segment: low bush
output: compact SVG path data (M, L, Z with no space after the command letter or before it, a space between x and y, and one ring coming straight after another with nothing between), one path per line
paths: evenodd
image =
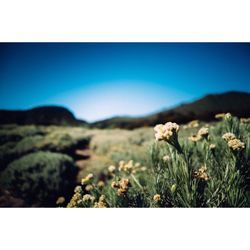
M36 152L24 156L19 159L12 162L7 167L1 174L0 181L0 185L6 189L9 190L18 197L24 199L27 206L35 205L36 206L54 206L56 199L59 195L63 195L66 197L69 195L75 184L75 180L77 172L77 169L71 157L60 153L42 152Z

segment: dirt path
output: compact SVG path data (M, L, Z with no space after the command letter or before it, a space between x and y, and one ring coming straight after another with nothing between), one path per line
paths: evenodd
M77 149L75 152L76 160L75 162L79 170L77 177L77 183L80 183L82 178L84 177L84 172L86 168L90 162L93 155L93 151L91 149L87 148L85 149Z

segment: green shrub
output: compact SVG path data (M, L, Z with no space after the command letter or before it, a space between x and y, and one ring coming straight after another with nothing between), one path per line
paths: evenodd
M9 141L0 146L0 170L2 170L6 167L8 163L21 157L22 156L32 152L43 151L48 151L65 153L70 155L74 155L74 150L79 147L85 147L88 145L90 138L89 136L85 135L85 130L76 128L68 128L51 126L39 128L44 131L44 134L39 134L38 131L41 131L34 126L21 126L19 129L15 128L15 134L13 131L12 135L16 135L19 133L21 139L18 141ZM7 134L5 138L10 138ZM22 136L27 135L24 137Z
M24 199L27 205L44 206L54 206L57 196L63 195L67 197L70 193L75 182L77 170L71 157L60 153L42 152L38 152L29 154L18 159L9 164L5 170L1 173L0 182L1 186L13 192L16 196Z
M32 125L21 126L15 125L6 125L0 127L0 145L2 145L7 142L16 142L26 137L38 135L44 135L46 134L46 130L45 127Z

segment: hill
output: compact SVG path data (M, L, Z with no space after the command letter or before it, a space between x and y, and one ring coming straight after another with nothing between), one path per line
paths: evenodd
M196 119L204 121L210 121L214 120L215 114L220 113L229 112L236 116L241 117L250 117L250 94L242 92L235 92L234 91L221 94L211 94L204 97L193 102L180 105L170 109L150 115L143 117L138 118L126 117L116 117L109 119L104 120L93 123L92 126L100 128L124 128L131 129L139 127L148 126L153 126L159 123L165 123L166 121L170 121L180 123L185 123L192 120Z
M27 124L46 125L76 125L83 124L86 122L78 120L77 120L73 114L67 109L62 107L56 106L46 106L42 107L39 107L28 110L22 110L24 111L16 110L0 110L0 124L9 124L13 123L21 125Z

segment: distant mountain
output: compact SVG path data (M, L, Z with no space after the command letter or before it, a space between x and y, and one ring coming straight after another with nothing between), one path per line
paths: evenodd
M8 124L13 123L22 125L25 124L29 124L52 125L76 125L83 124L86 122L78 120L77 120L71 112L67 109L62 107L56 106L45 106L43 107L39 107L28 110L23 111L15 110L17 111L7 110L0 110L0 124Z
M170 109L150 115L142 117L116 117L88 124L90 127L103 128L122 128L131 129L146 126L153 126L159 123L163 123L170 121L180 123L185 123L195 119L206 121L213 121L216 113L229 112L238 117L250 117L250 93L238 92L228 92L221 94L216 94L208 95L196 101L180 105ZM14 123L22 125L23 124L59 125L80 125L87 124L85 121L79 120L66 108L55 106L45 106L43 107L39 107L24 111L20 111L0 110L0 124L7 124Z
M250 94L242 92L229 92L221 94L214 94L208 95L200 99L190 103L180 105L170 109L157 113L143 117L138 118L126 117L116 117L109 119L104 120L93 123L92 126L100 128L124 128L131 129L144 126L153 126L159 123L164 123L170 121L180 123L185 123L195 119L206 121L210 121L214 120L215 114L220 113L229 112L236 116L241 117L250 117Z

